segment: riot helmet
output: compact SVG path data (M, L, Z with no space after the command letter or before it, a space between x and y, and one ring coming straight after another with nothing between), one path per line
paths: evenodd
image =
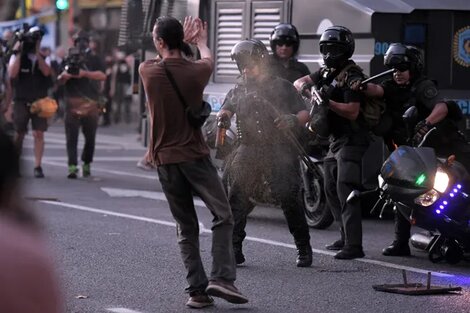
M347 62L350 57L354 54L355 44L353 36L350 30L343 26L331 26L326 29L322 34L319 41L320 51L322 55L325 65L330 68L339 68Z
M271 50L274 52L276 51L276 44L280 43L284 43L288 45L293 45L293 53L296 54L298 50L300 42L299 34L295 26L291 24L286 23L282 23L275 26L269 38Z
M266 47L260 40L254 39L247 39L239 42L232 48L231 53L231 59L235 61L240 72L242 72L245 67L257 64L263 63L267 59L268 55L268 51Z
M409 70L413 77L420 76L424 68L424 60L421 51L417 48L413 46L409 46L399 43L392 43L389 47L385 54L384 59L384 65L390 68L393 68L399 71L404 71Z

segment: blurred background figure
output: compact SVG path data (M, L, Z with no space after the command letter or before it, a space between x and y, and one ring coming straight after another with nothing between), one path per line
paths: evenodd
M111 85L114 61L114 59L112 55L106 55L105 58L105 69L106 79L104 84L103 93L106 99L105 109L103 113L103 119L102 126L107 126L111 125L112 107L112 98L110 93L111 89Z
M25 209L18 196L19 192L18 180L19 172L19 157L13 142L0 127L0 252L0 312L17 313L55 313L64 312L62 299L57 278L54 272L54 266L50 255L40 231L37 221L31 212Z
M131 67L127 62L125 53L121 51L117 51L115 54L115 62L112 69L112 77L110 89L110 95L111 95L115 105L114 112L114 122L119 123L124 120L128 125L131 121L131 104L132 100L131 79Z
M34 154L35 158L34 177L39 178L44 178L44 174L41 166L45 143L44 138L44 133L48 128L47 118L43 117L31 112L30 108L33 102L48 96L48 89L51 84L51 77L50 59L43 56L39 48L41 44L42 37L45 33L37 26L31 27L27 24L23 24L23 29L18 30L18 39L13 48L13 53L9 60L8 71L9 76L12 81L12 86L14 93L13 101L14 121L16 132L16 146L19 152L22 150L23 142L25 136L28 131L28 126L30 119L32 125L34 141Z
M64 86L59 84L57 80L58 75L61 73L63 65L64 60L66 55L66 51L64 47L60 46L54 51L51 61L51 65L53 81L52 96L55 99L59 106L56 115L55 114L56 119L64 119Z

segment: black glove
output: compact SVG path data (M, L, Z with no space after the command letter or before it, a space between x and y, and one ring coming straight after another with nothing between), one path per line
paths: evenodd
M283 114L274 120L275 126L280 129L294 128L294 127L299 124L297 116L294 114Z
M412 145L414 146L418 146L421 142L423 139L423 138L429 131L432 128L432 124L428 123L426 120L422 120L415 126L413 139L412 140Z
M226 114L222 113L221 115L217 117L217 127L227 129L229 129L231 125L231 118Z

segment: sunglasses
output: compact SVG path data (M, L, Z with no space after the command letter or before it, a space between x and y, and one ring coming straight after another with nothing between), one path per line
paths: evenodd
M290 41L276 41L275 43L276 45L281 47L282 46L290 47L293 46L294 43Z

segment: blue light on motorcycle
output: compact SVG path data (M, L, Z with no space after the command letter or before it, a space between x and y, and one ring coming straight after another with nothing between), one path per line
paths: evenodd
M459 183L457 186L458 189L461 189L462 187Z
M454 193L450 193L450 195L449 193L450 197L454 197Z
M442 212L438 209L434 211L438 214L439 214Z

